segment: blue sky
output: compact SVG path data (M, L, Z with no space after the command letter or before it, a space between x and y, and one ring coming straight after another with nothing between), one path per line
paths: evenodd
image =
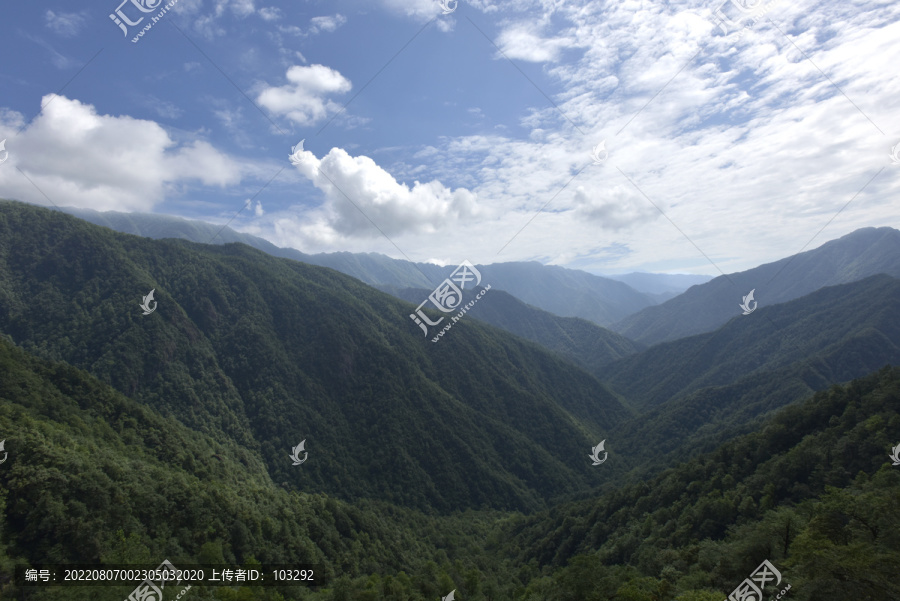
M0 196L38 204L171 214L223 224L305 252L381 252L397 258L453 264L533 260L601 273L643 271L717 274L749 269L869 226L898 226L900 157L900 5L894 2L806 2L735 0L724 3L727 33L715 25L713 15L723 2L590 2L461 0L448 15L436 0L329 1L180 0L134 43L134 37L166 3L155 0L96 0L84 9L62 2L7 4L0 27L6 50L0 69L0 138L9 154L0 166ZM117 10L137 24L124 33L108 16ZM590 151L604 140L607 151L595 165ZM288 155L304 139L293 165Z

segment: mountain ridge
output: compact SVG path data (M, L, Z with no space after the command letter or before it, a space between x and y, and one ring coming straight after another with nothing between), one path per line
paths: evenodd
M100 212L66 207L61 211L117 231L156 238L175 237L201 243L240 242L273 255L331 268L356 278L370 285L384 289L425 288L431 290L451 273L455 266L441 266L429 263L416 263L392 258L376 253L358 253L340 252L311 255L292 248L281 248L261 238L236 232L230 228L175 217L146 214ZM503 289L526 303L563 317L580 317L604 326L638 309L659 302L658 295L639 292L621 281L576 270L544 265L536 261L477 265L494 289Z
M374 496L397 503L446 511L481 506L529 508L543 505L553 497L593 486L601 477L572 462L590 442L631 414L598 380L566 360L473 319L463 319L437 345L427 340L408 318L414 307L335 271L269 255L240 244L210 246L175 240L153 240L112 232L61 213L20 204L0 203L0 329L28 351L82 368L127 395L210 435L229 438L263 455L274 481L347 499ZM286 454L303 439L317 459L294 471ZM139 300L153 288L158 306L152 315L140 315ZM358 455L357 442L365 440L373 452Z
M856 281L880 273L900 278L900 230L888 227L858 229L838 239L826 242L822 246L744 271L717 277L706 283L693 286L680 295L661 304L645 308L609 326L613 330L637 342L651 345L714 330L738 314L738 306L741 298L754 289L758 306L774 305L801 297L823 287ZM776 286L770 285L776 277L778 281Z

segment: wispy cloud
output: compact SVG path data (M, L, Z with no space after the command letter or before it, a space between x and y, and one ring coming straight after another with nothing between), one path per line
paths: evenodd
M47 10L45 14L45 25L53 32L65 37L71 37L77 35L85 23L86 17L83 12L75 13L55 12L52 10Z

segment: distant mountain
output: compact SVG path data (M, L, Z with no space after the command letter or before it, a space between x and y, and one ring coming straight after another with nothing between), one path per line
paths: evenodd
M280 248L260 238L236 232L229 228L175 217L133 213L100 212L65 207L64 211L85 220L114 230L152 238L179 238L200 243L215 243L240 242L273 255L331 268L356 278L370 285L395 290L410 288L432 289L452 272L455 266L442 267L437 265L399 260L375 253L328 253L309 255L291 248ZM579 317L604 326L661 301L656 295L639 292L625 283L579 271L532 262L513 262L478 266L487 283L494 289L504 290L526 303L563 317Z
M714 276L685 274L668 274L637 272L603 276L608 278L623 282L640 292L653 295L678 295L692 286L708 282Z
M272 479L306 492L321 492L345 499L372 498L440 512L474 507L525 508L540 507L556 496L587 489L610 475L583 469L584 451L631 414L595 377L541 348L472 319L463 319L438 344L423 338L408 316L416 308L333 270L273 257L243 245L201 245L179 240L153 240L113 232L60 213L20 203L0 201L0 330L24 349L46 360L61 361L85 370L122 393L213 438L232 441L261 456ZM290 464L289 450L304 439L310 459L300 470ZM138 304L153 289L155 312L144 316Z
M646 308L611 325L610 328L635 341L650 345L714 330L742 312L738 306L745 295L754 289L754 298L760 308L796 299L826 286L852 282L880 273L900 278L900 231L889 227L859 229L841 238L825 243L821 247L745 271L715 278L707 283L692 287L682 294L659 305Z
M640 414L622 424L617 433L617 448L636 465L658 466L713 448L736 435L758 427L758 418L827 387L868 373L884 365L900 365L900 280L881 274L850 284L825 288L787 303L761 308L749 316L739 316L715 332L663 343L604 367L607 385L630 402Z
M616 333L580 318L561 317L526 304L510 294L492 287L466 315L494 326L536 343L563 356L597 377L603 377L603 368L614 361L633 354L645 348ZM418 289L385 289L397 297L417 305L427 298L432 290ZM468 302L475 295L466 293L463 302Z
M900 363L900 279L884 275L875 275L858 282L824 288L801 298L780 304L760 307L749 316L738 315L717 331L659 344L609 365L607 383L639 408L654 407L704 387L729 385L748 375L767 372L802 361L811 362L817 357L829 355L834 359L830 364L813 363L825 379L835 382L846 381L870 372L887 363ZM859 343L863 338L868 342L864 346Z

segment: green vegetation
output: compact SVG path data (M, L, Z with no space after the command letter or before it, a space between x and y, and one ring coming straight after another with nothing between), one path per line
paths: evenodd
M546 349L551 350L599 378L611 362L638 352L642 347L616 333L583 319L572 317L561 317L525 304L507 292L492 287L465 315L471 317L533 342ZM385 290L397 297L417 305L427 298L431 290L409 288ZM476 295L467 289L463 295L465 303L471 301Z
M133 399L221 442L230 441L260 456L272 480L294 489L353 499L369 498L440 512L484 508L534 510L561 495L584 491L604 479L572 461L630 414L598 380L550 352L468 319L435 345L408 318L414 307L329 269L272 257L242 245L205 246L174 240L155 241L112 232L65 215L17 203L0 203L0 331L37 356L79 367ZM286 460L289 450L303 439L315 459L297 470ZM145 317L137 305L149 289L156 289L157 311Z
M481 511L432 516L380 502L362 501L352 504L329 497L282 490L259 469L260 460L239 446L223 444L150 411L74 367L38 360L4 340L0 342L0 430L16 434L6 439L11 458L0 471L0 503L4 516L0 554L0 581L9 577L14 562L58 562L152 563L166 556L173 562L317 562L336 577L319 592L285 589L237 590L197 586L190 592L198 599L433 599L456 587L461 599L704 600L729 591L765 558L774 561L792 587L792 599L838 598L893 599L900 591L893 576L900 556L900 471L889 466L887 433L900 430L900 368L886 369L782 410L759 431L737 439L643 483L634 483L595 499L563 504L529 517ZM35 589L28 599L112 599L123 590L99 587L91 589Z
M319 588L193 587L187 600L434 601L456 588L458 601L720 601L764 559L773 561L791 587L787 601L829 598L886 601L900 597L895 575L900 555L900 468L889 465L888 450L900 441L900 368L880 366L896 362L898 281L886 276L821 291L805 300L770 308L773 329L760 322L757 338L744 331L746 320L728 325L706 342L718 365L691 339L667 347L698 355L697 363L651 349L622 361L617 369L648 370L646 392L620 400L590 374L536 345L465 318L438 345L424 339L407 317L412 307L334 271L271 257L236 243L212 248L175 240L153 241L115 233L56 213L16 203L0 203L0 435L10 456L0 467L0 598L122 601L132 587L18 589L9 582L13 566L53 562L122 563L316 563L331 582ZM606 437L610 458L602 467L590 467L587 449ZM305 438L310 457L302 466L291 466L288 451ZM157 312L143 317L137 303L155 287ZM661 403L646 400L656 386L671 387L678 395ZM825 383L861 374L867 376L811 394ZM744 361L721 357L745 350ZM644 411L633 418L623 402Z

